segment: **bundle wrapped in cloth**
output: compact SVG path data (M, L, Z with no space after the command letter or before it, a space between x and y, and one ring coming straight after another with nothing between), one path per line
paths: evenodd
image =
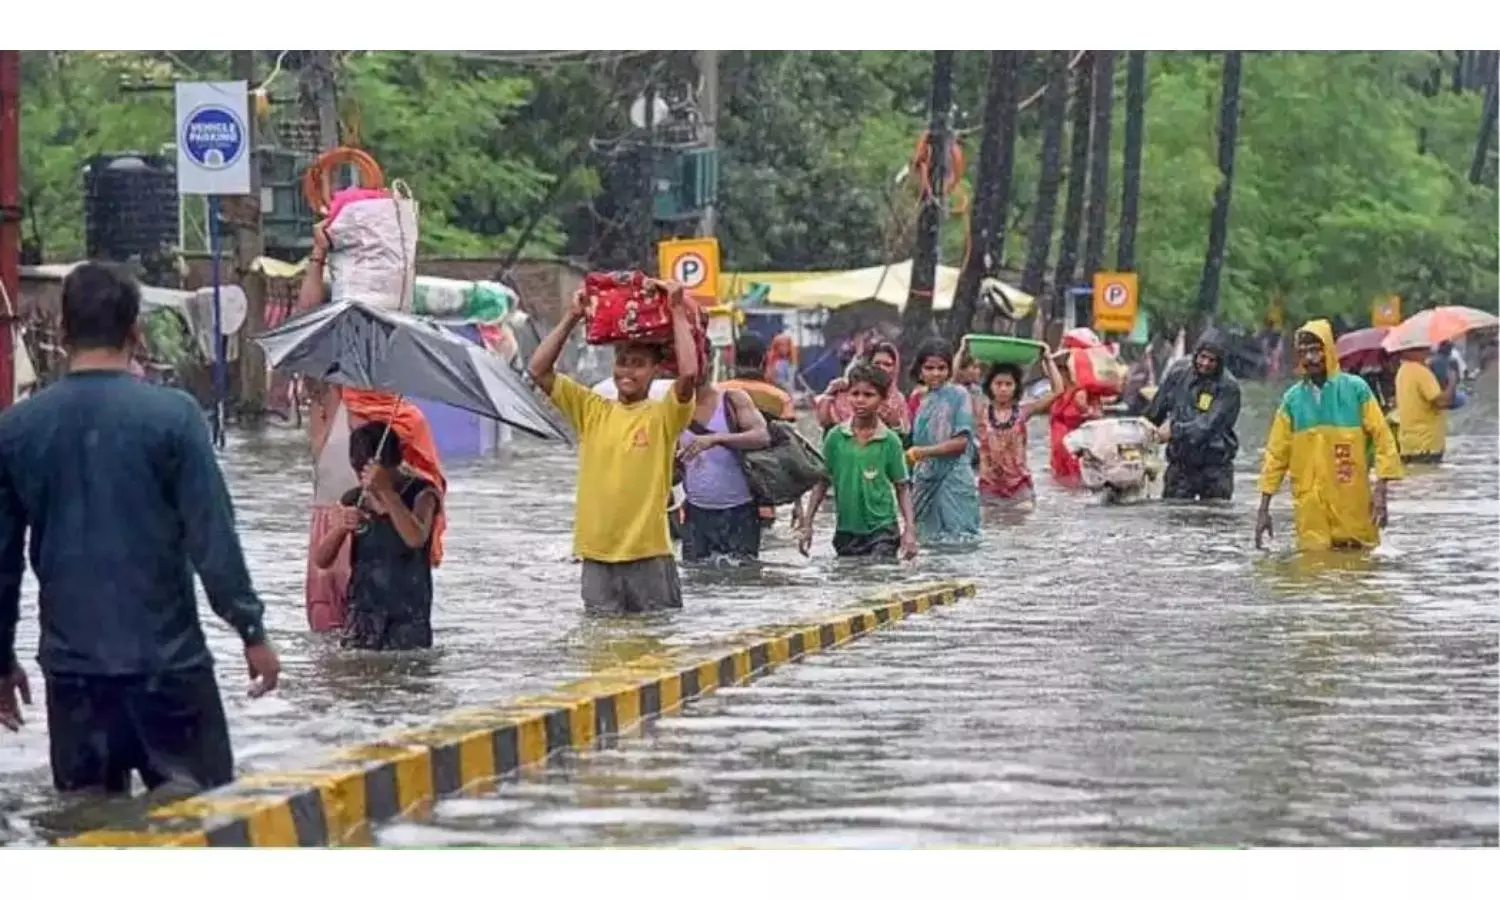
M672 338L671 302L666 289L648 281L647 277L639 271L623 272L591 272L586 275L582 287L585 297L587 312L586 341L595 345L625 342L669 343Z
M1063 335L1061 346L1066 355L1066 364L1073 383L1091 395L1099 397L1118 396L1123 391L1128 369L1118 358L1114 350L1107 345L1089 328L1074 328Z
M418 233L418 209L408 187L398 179L389 189L350 188L333 195L326 226L329 239L328 267L332 286L332 299L335 303L347 300L359 301L381 309L412 312Z
M587 314L585 338L591 346L629 342L673 344L671 300L666 289L638 271L598 273L586 274L583 285ZM701 372L707 358L706 318L688 302ZM670 374L675 373L675 356L669 351L663 367Z

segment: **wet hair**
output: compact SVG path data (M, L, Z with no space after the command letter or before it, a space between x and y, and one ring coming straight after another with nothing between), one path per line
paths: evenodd
M138 320L141 304L141 291L135 279L125 271L109 265L89 261L76 267L65 277L62 287L61 318L65 345L74 350L118 350L126 348L132 342L132 331Z
M993 365L986 371L983 382L985 396L993 399L993 391L992 386L995 379L1000 376L1005 375L1011 377L1018 395L1022 387L1023 371L1019 365L1012 363L998 363Z
M734 359L736 367L748 369L760 369L764 367L767 350L765 342L756 334L747 332L738 339L734 346Z
M846 379L851 386L856 383L863 383L875 388L878 393L883 396L888 392L890 385L890 378L886 372L869 362L858 362L851 367Z
M952 372L952 365L953 350L949 342L939 339L933 339L923 343L913 357L910 368L910 375L914 381L921 381L922 369L926 360L933 358L940 358L944 365L950 368L950 376Z
M362 461L376 460L382 468L395 468L401 465L403 457L403 446L398 434L389 428L388 423L381 421L371 421L351 431L349 439L349 450L351 462L358 464Z

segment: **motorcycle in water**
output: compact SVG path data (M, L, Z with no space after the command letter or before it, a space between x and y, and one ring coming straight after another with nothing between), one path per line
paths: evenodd
M1152 498L1153 487L1160 484L1164 467L1158 431L1147 419L1137 417L1100 418L1086 422L1064 438L1064 446L1079 460L1083 486L1100 496L1105 504L1133 503Z

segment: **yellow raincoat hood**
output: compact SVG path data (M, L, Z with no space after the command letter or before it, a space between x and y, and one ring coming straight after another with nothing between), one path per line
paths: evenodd
M1296 335L1307 333L1316 337L1322 345L1327 377L1332 378L1341 371L1336 350L1336 344L1331 323L1325 319L1316 319L1306 323L1296 330Z

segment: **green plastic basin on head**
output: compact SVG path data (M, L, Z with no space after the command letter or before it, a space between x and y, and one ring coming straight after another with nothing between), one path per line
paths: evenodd
M1047 348L1045 344L1034 340L998 335L970 334L965 337L969 355L978 362L986 364L1011 363L1024 366L1036 362Z

